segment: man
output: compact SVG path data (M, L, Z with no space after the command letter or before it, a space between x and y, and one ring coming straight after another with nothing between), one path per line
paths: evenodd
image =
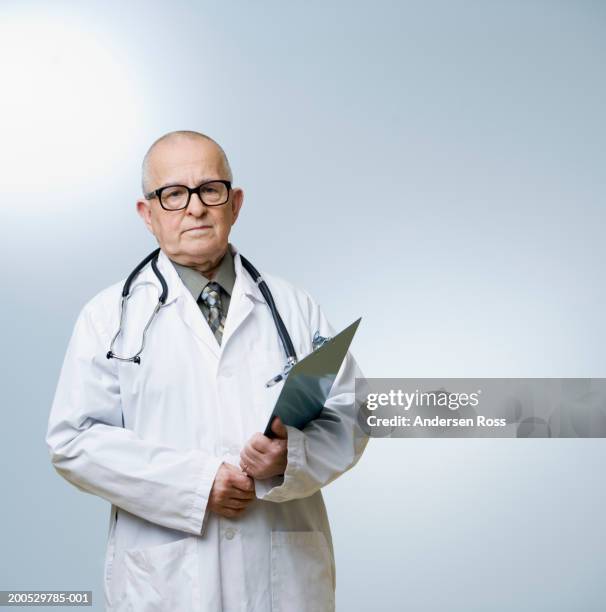
M113 351L116 357L134 355L141 345L145 328L162 288L148 263L133 282L121 326L119 307L124 279L99 293L82 308L69 343L50 414L46 440L55 470L79 489L102 497L112 503L104 577L104 595L107 610L158 611L334 611L335 568L332 538L320 489L357 463L368 440L356 424L354 377L362 375L349 353L320 416L301 430L274 420L271 439L261 434L282 385L267 388L264 383L283 370L285 357L268 305L228 237L243 205L243 190L231 187L232 175L225 152L212 138L196 132L182 131L165 134L151 146L143 161L143 197L137 201L137 211L160 246L157 266L167 281L167 298L149 326L139 364L108 356L108 349L117 329L121 329ZM304 292L274 276L263 274L300 358L311 352L314 331L328 337L334 333L317 304Z

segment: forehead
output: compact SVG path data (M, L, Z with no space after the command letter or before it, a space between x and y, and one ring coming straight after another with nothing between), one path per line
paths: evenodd
M173 137L157 144L152 151L149 158L149 174L154 186L176 182L190 183L194 184L200 180L208 178L224 178L222 156L217 146L211 141L200 138L193 138Z

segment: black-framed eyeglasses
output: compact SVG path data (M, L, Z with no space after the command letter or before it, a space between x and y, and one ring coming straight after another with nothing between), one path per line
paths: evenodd
M172 211L184 209L188 207L192 193L197 193L201 201L207 206L218 206L224 204L228 201L231 189L231 182L226 180L214 180L205 182L193 188L183 185L167 185L146 194L145 195L146 199L158 198L159 202L163 209Z

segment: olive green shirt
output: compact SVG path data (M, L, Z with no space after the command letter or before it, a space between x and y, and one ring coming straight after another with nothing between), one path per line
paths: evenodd
M233 256L229 247L220 263L216 273L212 281L220 285L221 308L226 317L230 300L235 282L235 272ZM209 309L207 305L199 298L201 293L204 288L211 280L195 269L187 266L182 265L170 260L175 268L179 276L196 301L206 321L208 321ZM215 336L220 344L221 337L217 329Z

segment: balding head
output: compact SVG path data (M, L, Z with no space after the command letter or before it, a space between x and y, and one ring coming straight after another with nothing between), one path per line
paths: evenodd
M204 194L218 188L215 181L232 183L232 175L227 158L222 148L211 138L197 132L179 131L169 133L156 140L145 155L142 180L143 196L137 200L137 211L148 228L154 235L165 254L175 262L195 268L210 279L216 270L228 247L229 234L238 217L243 201L243 189L231 186L223 203L209 205L204 199ZM172 210L163 207L155 191L163 187L167 188L178 185L184 186L193 191L185 207ZM204 184L206 191L201 190Z
M233 182L233 177L229 162L224 150L216 141L209 136L199 132L187 130L179 130L166 133L154 141L147 151L143 159L142 168L141 183L143 194L146 194L155 187L152 183L153 169L154 159L156 151L167 145L176 143L180 139L194 140L198 139L207 143L212 143L216 150L220 158L223 172L226 180Z

